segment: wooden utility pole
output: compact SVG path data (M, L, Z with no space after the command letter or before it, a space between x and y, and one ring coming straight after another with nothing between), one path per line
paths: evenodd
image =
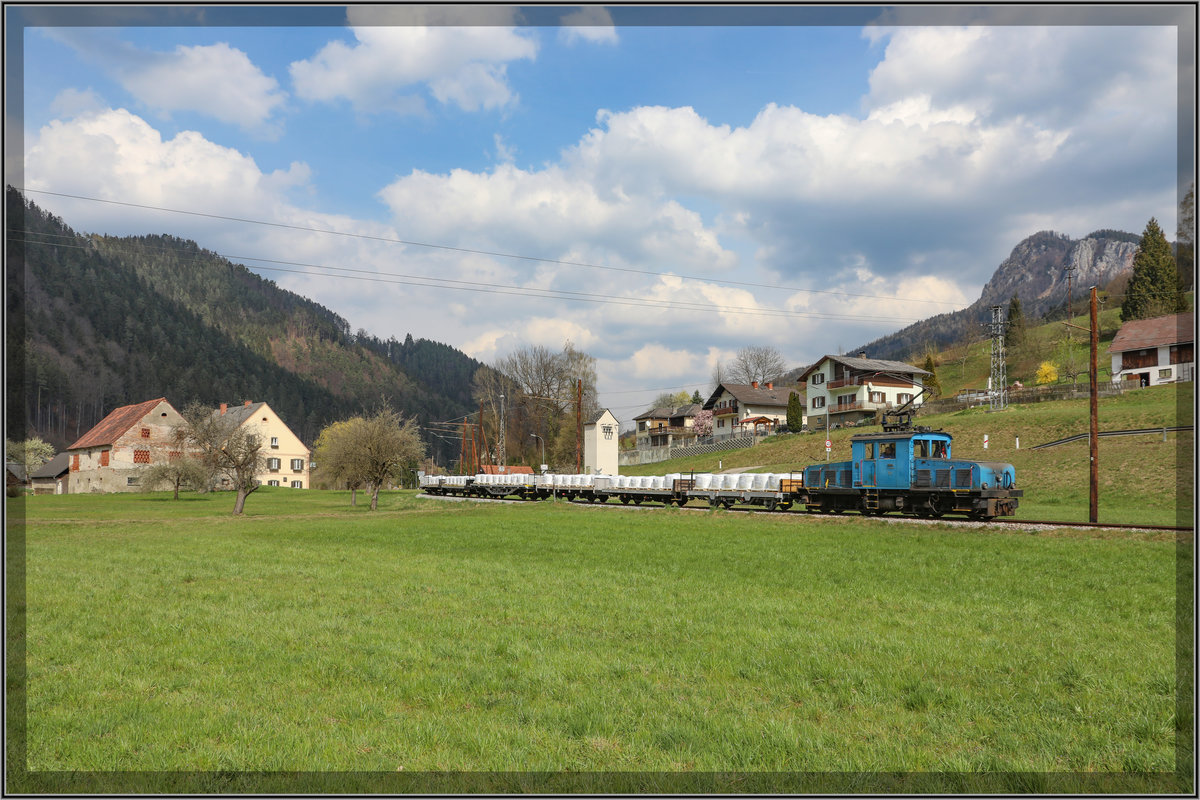
M582 380L577 378L577 436L576 459L576 474L580 474L582 463Z
M1097 288L1092 286L1090 296L1090 362L1089 377L1090 399L1090 467L1089 522L1098 523L1098 435L1099 431L1098 418L1098 347L1099 341Z

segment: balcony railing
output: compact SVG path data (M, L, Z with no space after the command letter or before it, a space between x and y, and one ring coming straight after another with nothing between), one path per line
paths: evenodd
M851 377L853 378L848 378L831 381L826 382L826 389L831 391L849 386L857 387L862 385L863 378L859 377Z
M712 410L714 417L723 416L735 415L739 413L739 408L737 403L728 406L715 408Z

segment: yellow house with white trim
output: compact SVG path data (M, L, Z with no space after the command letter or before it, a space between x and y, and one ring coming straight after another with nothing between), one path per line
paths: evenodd
M214 414L231 416L243 427L250 426L261 438L265 467L256 477L260 484L264 485L306 489L311 487L311 452L270 407L266 402L253 403L247 400L244 405L231 407L223 403Z

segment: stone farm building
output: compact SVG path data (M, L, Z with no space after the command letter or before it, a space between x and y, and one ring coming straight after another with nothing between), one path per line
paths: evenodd
M98 424L67 448L69 460L69 479L66 490L70 493L139 491L139 474L148 465L177 455L171 440L171 428L184 419L164 397L138 404L120 407L111 412Z

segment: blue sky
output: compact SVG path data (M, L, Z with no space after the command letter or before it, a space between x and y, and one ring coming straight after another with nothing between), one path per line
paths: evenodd
M1151 215L1173 232L1181 168L1177 132L1180 74L1176 12L1072 8L1051 19L1028 10L979 7L900 14L900 25L867 24L896 16L868 8L760 10L761 18L722 9L476 8L455 19L445 7L133 9L40 10L42 24L9 6L9 36L23 29L23 108L8 108L8 179L80 231L115 233L171 232L225 255L309 264L300 273L265 271L266 260L243 262L381 337L410 333L446 342L488 362L526 344L560 347L567 338L598 359L600 401L628 422L663 388L706 388L714 366L747 345L774 345L794 367L873 339L917 319L967 306L1020 239L1047 228L1078 237L1101 227L1140 232ZM281 228L59 197L49 192L274 223ZM366 270L390 282L355 281L330 275L330 266ZM504 289L507 294L455 291L438 278ZM770 21L768 25L698 24L720 22Z

